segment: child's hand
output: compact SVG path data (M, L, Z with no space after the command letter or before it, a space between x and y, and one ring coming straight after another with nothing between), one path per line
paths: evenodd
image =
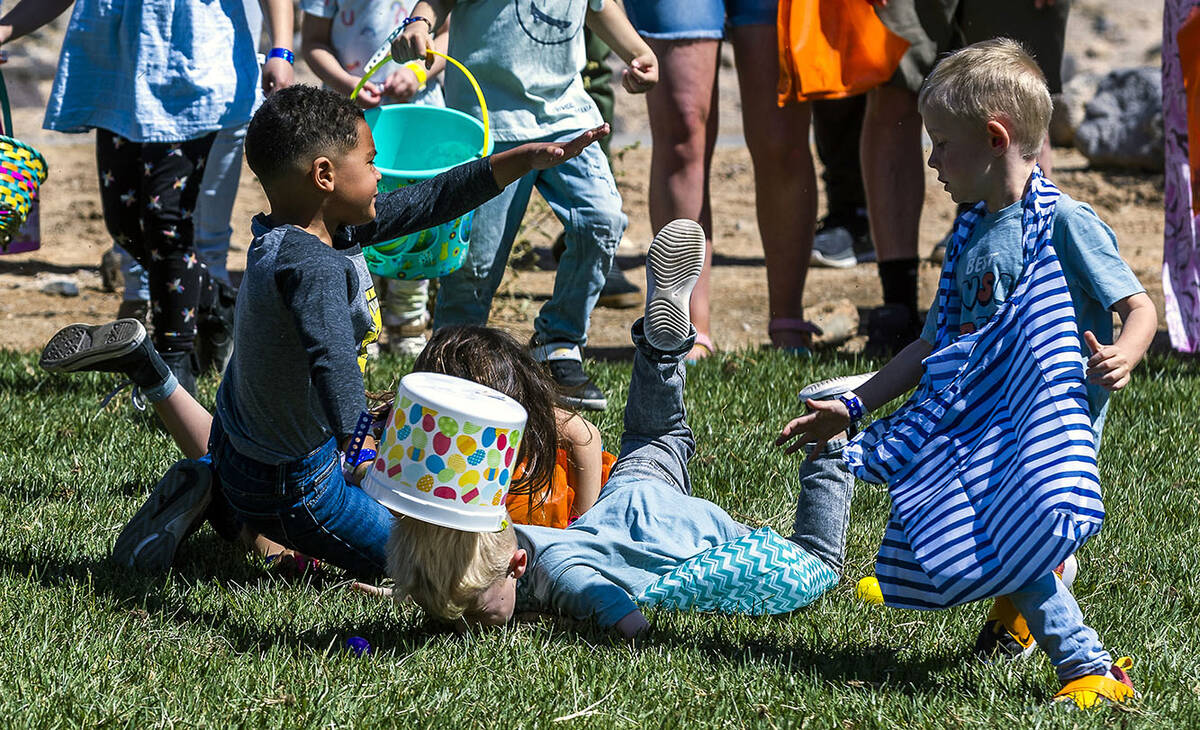
M408 102L414 97L420 88L420 83L415 73L410 68L402 68L388 75L382 90L382 94L396 99L401 102Z
M377 107L382 102L383 91L378 85L372 82L367 82L359 91L354 101L360 108L369 109Z
M608 124L604 124L599 127L594 128L565 143L533 143L521 146L525 149L531 169L546 169L558 165L579 155L585 147L609 134L610 128Z
M294 81L294 70L292 64L282 58L269 58L262 67L261 76L262 89L266 97L274 92L291 85Z
M781 446L794 439L793 443L786 449L785 453L792 454L810 443L815 445L809 456L810 460L824 448L826 442L847 429L851 423L850 416L845 404L838 400L825 400L817 401L809 399L805 403L812 412L791 421L785 426L776 440L775 445Z
M1089 382L1101 386L1110 391L1120 390L1129 383L1132 365L1124 352L1115 345L1102 345L1091 331L1085 331L1084 338L1092 354L1087 363L1086 376Z
M634 94L645 93L658 82L659 76L657 59L653 53L648 52L631 60L627 68L623 71L622 78L623 87L630 93Z
M434 57L430 52L434 47L432 29L428 22L418 20L409 24L392 44L391 53L393 60L400 63L411 60L421 60L425 62L427 68L431 68Z

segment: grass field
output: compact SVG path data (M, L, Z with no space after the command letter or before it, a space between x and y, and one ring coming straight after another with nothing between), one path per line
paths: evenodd
M336 572L318 580L284 582L204 529L184 546L171 576L151 579L130 575L105 563L116 534L178 452L150 414L136 413L126 397L98 410L112 379L96 375L50 378L37 369L34 355L0 353L0 724L36 727L120 726L417 727L1200 727L1200 363L1156 354L1140 368L1131 387L1112 401L1100 466L1109 514L1103 533L1084 548L1075 591L1090 622L1113 651L1134 656L1133 677L1143 697L1130 707L1072 714L1047 705L1058 684L1045 657L1004 665L982 665L968 654L986 607L973 605L938 613L896 611L861 604L853 596L854 580L870 572L889 503L882 488L860 483L854 502L846 579L808 609L780 619L651 613L652 636L633 648L597 632L543 620L482 635L456 635L424 621L417 611L345 591ZM750 352L715 358L691 369L687 397L700 450L692 465L694 488L745 522L790 528L798 463L769 446L805 382L862 368L865 364L826 359L806 363L773 353ZM618 443L629 365L595 364L592 369L615 405L596 419L611 449ZM352 635L365 636L376 649L370 658L350 658L340 647ZM384 389L404 365L386 360L372 372L369 386ZM203 400L210 405L216 384L204 382Z

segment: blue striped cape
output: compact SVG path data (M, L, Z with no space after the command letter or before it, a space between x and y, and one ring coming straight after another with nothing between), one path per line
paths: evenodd
M938 287L937 341L915 393L896 412L864 429L843 452L849 468L862 480L888 484L892 507L875 570L887 605L930 610L1009 593L1050 571L1100 529L1104 515L1096 463L1096 447L1086 397L1083 360L1072 299L1051 241L1053 213L1060 191L1035 168L1022 203L1024 269L1010 297L978 331L958 336L961 302L954 274L956 259L985 210L983 202L957 218Z

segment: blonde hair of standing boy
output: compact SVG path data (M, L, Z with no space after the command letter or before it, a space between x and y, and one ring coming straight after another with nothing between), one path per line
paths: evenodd
M945 114L962 121L983 125L997 118L1004 120L1024 159L1031 160L1037 157L1048 129L1052 108L1052 100L1042 71L1021 44L1008 38L998 38L971 45L941 60L928 76L919 93L918 108L923 117L931 111Z

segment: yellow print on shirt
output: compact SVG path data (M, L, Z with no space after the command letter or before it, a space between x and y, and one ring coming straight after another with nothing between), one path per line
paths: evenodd
M369 345L378 341L382 328L382 323L378 296L373 285L368 285L364 293L367 306L371 316L371 323L359 345L358 352L358 364L364 375L368 356L367 349Z

